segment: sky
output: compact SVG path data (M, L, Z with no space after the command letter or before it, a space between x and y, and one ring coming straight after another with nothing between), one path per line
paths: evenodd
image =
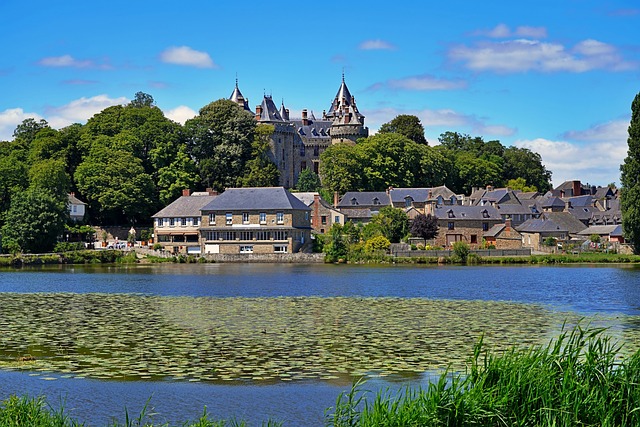
M0 0L0 33L3 41L0 58L0 140L11 140L15 126L27 118L45 119L54 129L82 122L109 106L128 103L138 91L151 94L166 116L182 124L210 102L230 96L236 83L254 111L265 94L289 108L294 118L305 108L319 117L330 107L343 76L371 133L401 113L419 116L430 145L436 145L442 132L453 131L539 152L555 186L574 178L593 185L619 184L619 167L626 155L631 102L640 89L640 4L637 0L437 1L425 0L396 3L376 0L339 2L263 1L184 1L112 0L108 2Z

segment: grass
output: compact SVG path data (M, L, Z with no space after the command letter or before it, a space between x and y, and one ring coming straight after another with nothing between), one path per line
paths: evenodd
M576 426L623 426L640 425L640 351L626 359L620 360L621 346L614 344L602 329L584 329L578 326L545 345L524 349L514 349L502 354L494 354L485 351L482 340L476 345L467 374L443 373L437 382L431 383L427 389L407 389L400 394L378 393L371 402L366 400L367 392L363 392L359 383L350 392L339 396L334 411L328 416L332 426Z

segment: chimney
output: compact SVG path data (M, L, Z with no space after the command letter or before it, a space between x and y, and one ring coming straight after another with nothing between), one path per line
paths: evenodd
M261 118L262 109L261 105L257 105L259 106L256 106L256 119L258 122Z
M318 227L319 223L319 213L320 197L318 193L314 194L314 198L313 219L312 228L314 228Z
M75 192L70 192L70 196L73 197L75 197Z
M303 126L307 126L309 123L307 113L307 109L303 109L302 112L302 124Z
M187 197L189 197L191 194L190 189L183 189L182 192L182 196Z
M565 206L564 210L565 212L569 212L569 211L572 207L571 202L570 200L566 200L565 202Z
M509 236L510 236L512 224L512 221L510 217L507 217L505 220L505 231L508 237Z
M213 196L218 195L218 192L214 190L211 188L206 188L206 190L205 191L209 194L207 195Z
M491 185L487 185L486 187L486 191L489 192L493 191L493 186Z
M338 206L339 202L339 193L336 191L335 190L334 195L333 206L336 207Z
M565 192L564 190L560 190L560 198L564 198L565 196Z
M575 180L572 182L573 186L573 196L578 196L582 195L581 188L581 181L577 180Z

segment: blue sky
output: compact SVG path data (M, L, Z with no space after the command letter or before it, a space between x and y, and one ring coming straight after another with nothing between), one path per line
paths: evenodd
M331 105L343 75L372 133L399 114L415 114L421 119L432 146L440 134L448 130L500 140L503 144L529 148L540 153L556 185L569 178L602 185L619 180L619 166L626 154L631 101L640 90L640 4L635 1L558 0L473 2L469 1L340 2L184 1L113 0L108 2L1 0L0 25L3 43L0 59L0 140L10 140L15 126L27 117L44 118L55 128L81 122L110 105L127 103L138 90L151 94L168 117L183 123L204 105L230 95L237 79L253 110L265 94L272 95L278 106L282 100L296 117L304 107L319 116Z

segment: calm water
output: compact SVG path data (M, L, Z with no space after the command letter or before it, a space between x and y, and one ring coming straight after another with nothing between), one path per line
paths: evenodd
M274 265L206 264L199 265L120 266L114 267L73 267L0 271L0 292L132 293L164 296L257 297L296 296L355 296L507 301L542 305L552 310L575 312L587 316L595 314L640 316L640 268L636 266L558 267L422 267L404 266L382 267L315 265ZM62 401L72 415L93 425L105 426L113 416L123 419L125 406L131 414L137 414L149 398L158 422L168 421L174 423L197 418L205 405L209 414L217 418L237 417L257 424L270 417L292 426L322 425L324 410L333 405L338 394L349 388L348 380L328 382L312 381L266 384L236 382L230 385L161 381L140 381L126 382L63 378L58 375L37 375L19 372L0 371L0 399L12 394L46 395L53 405ZM369 381L366 387L374 390L389 386L394 389L406 384L426 383L426 376L408 379L396 378L393 382ZM635 327L633 323L623 327Z

